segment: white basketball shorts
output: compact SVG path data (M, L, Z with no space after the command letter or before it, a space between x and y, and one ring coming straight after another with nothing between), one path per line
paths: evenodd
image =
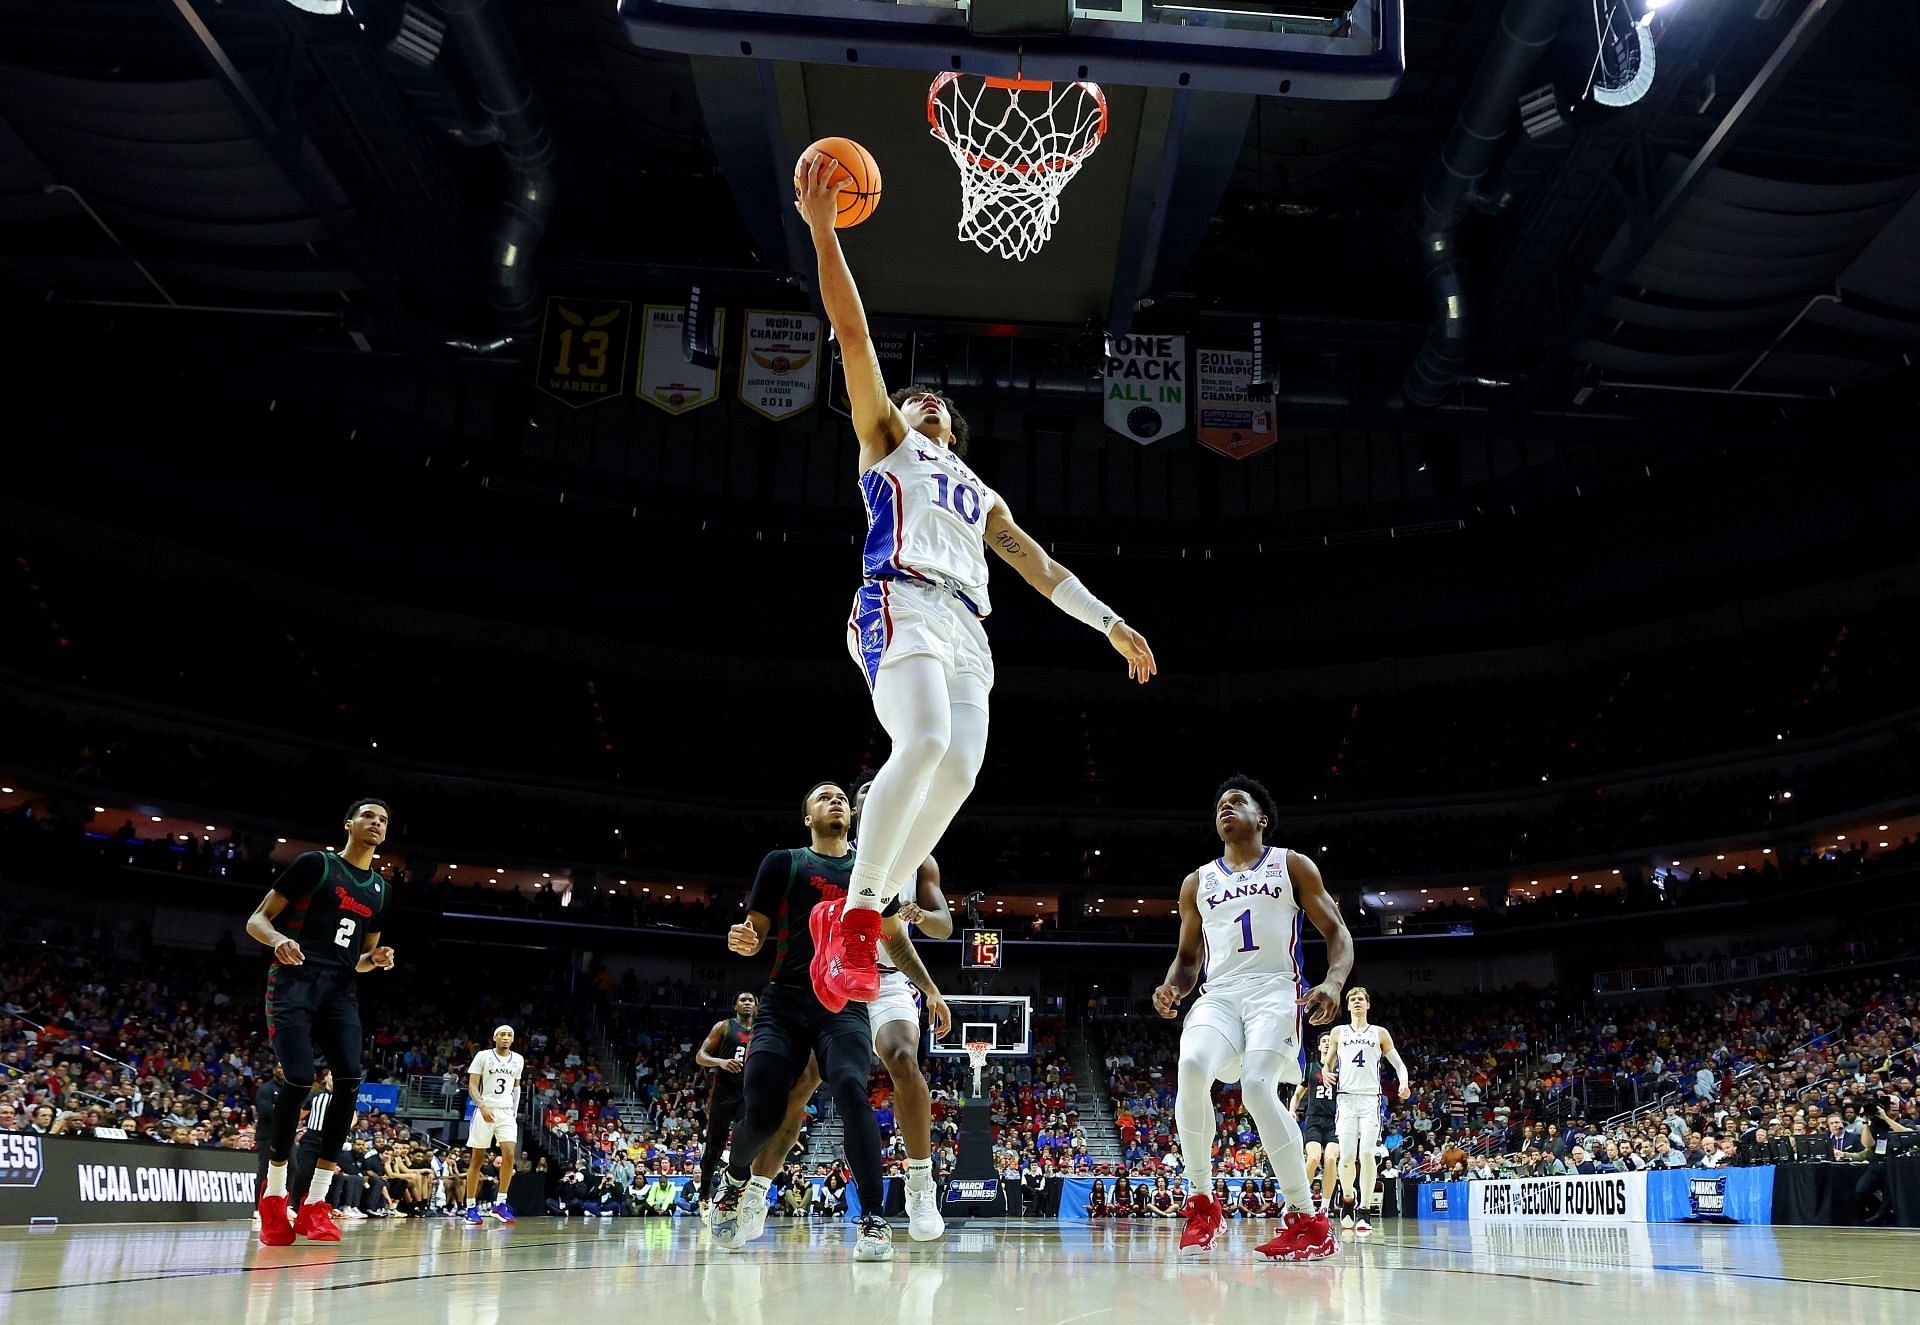
M1378 1093L1342 1093L1337 1094L1337 1135L1343 1154L1355 1156L1372 1155L1379 1144L1382 1096Z
M496 1122L487 1123L476 1109L471 1121L467 1145L473 1150L488 1150L497 1142L503 1144L517 1144L517 1120L502 1106L493 1110Z
M981 620L955 594L935 585L908 579L865 580L856 594L848 624L848 649L871 689L884 661L920 654L934 656L945 665L955 700L962 700L968 691L974 692L974 702L982 707L995 678L989 642Z
M909 979L897 970L882 973L878 995L867 1005L872 1037L877 1048L881 1028L890 1022L905 1022L914 1026L917 1031L921 1010L920 995Z
M1281 1082L1298 1085L1302 1078L1300 1059L1301 1031L1301 1008L1294 985L1283 977L1259 976L1227 983L1211 982L1191 1008L1184 1024L1188 1027L1205 1026L1215 1030L1236 1048L1236 1057L1220 1069L1221 1081L1238 1081L1245 1054L1253 1052L1278 1053L1282 1059Z

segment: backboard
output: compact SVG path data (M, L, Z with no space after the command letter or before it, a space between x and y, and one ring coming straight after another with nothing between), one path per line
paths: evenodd
M622 0L618 9L636 45L691 54L1011 76L1020 71L1028 78L1287 96L1318 100L1381 100L1393 95L1404 72L1401 0L1198 0L1190 4L1158 4L1140 0L1076 0L1067 33L1025 41L978 37L969 32L970 0Z
M1022 1057L1031 1053L1031 1000L1025 996L1007 997L955 994L945 994L945 998L952 1013L952 1023L946 1035L931 1038L928 1051L931 1056L966 1058L966 1042L980 1040L990 1044L989 1057Z

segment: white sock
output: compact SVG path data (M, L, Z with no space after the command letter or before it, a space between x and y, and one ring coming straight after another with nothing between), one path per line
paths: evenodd
M881 910L891 901L896 889L881 863L857 857L849 880L848 895L845 910L849 911L862 909Z
M304 1199L305 1203L325 1203L331 1184L335 1171L316 1168L309 1180L307 1191Z
M273 1197L286 1197L288 1193L288 1165L283 1162L269 1162L265 1195Z
M747 1183L743 1191L743 1195L753 1195L764 1201L771 1189L772 1178L755 1175Z
M906 1160L907 1190L918 1192L931 1188L933 1184L931 1158L916 1159L911 1157Z

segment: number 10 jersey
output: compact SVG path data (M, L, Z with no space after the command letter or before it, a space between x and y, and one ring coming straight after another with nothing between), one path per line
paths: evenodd
M1288 850L1271 846L1248 870L1234 872L1220 858L1198 868L1196 904L1201 914L1206 957L1204 980L1209 989L1224 982L1238 985L1249 980L1271 979L1298 989L1301 965L1300 912L1287 867Z
M859 481L869 525L863 556L863 575L869 580L903 579L927 582L954 594L978 618L991 612L984 541L987 518L999 498L952 450L911 429L894 450L863 473Z

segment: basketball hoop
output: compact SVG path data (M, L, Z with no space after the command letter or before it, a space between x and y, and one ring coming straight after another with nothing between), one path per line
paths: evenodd
M971 1064L973 1073L973 1096L978 1097L981 1093L981 1074L992 1046L988 1041L966 1041L965 1046L966 1052Z
M936 76L927 94L930 133L946 146L960 172L963 198L957 236L988 253L1020 261L1034 254L1047 242L1059 214L1059 195L1107 134L1107 102L1099 85L1085 80L1059 85L1049 81L970 76L948 70Z

